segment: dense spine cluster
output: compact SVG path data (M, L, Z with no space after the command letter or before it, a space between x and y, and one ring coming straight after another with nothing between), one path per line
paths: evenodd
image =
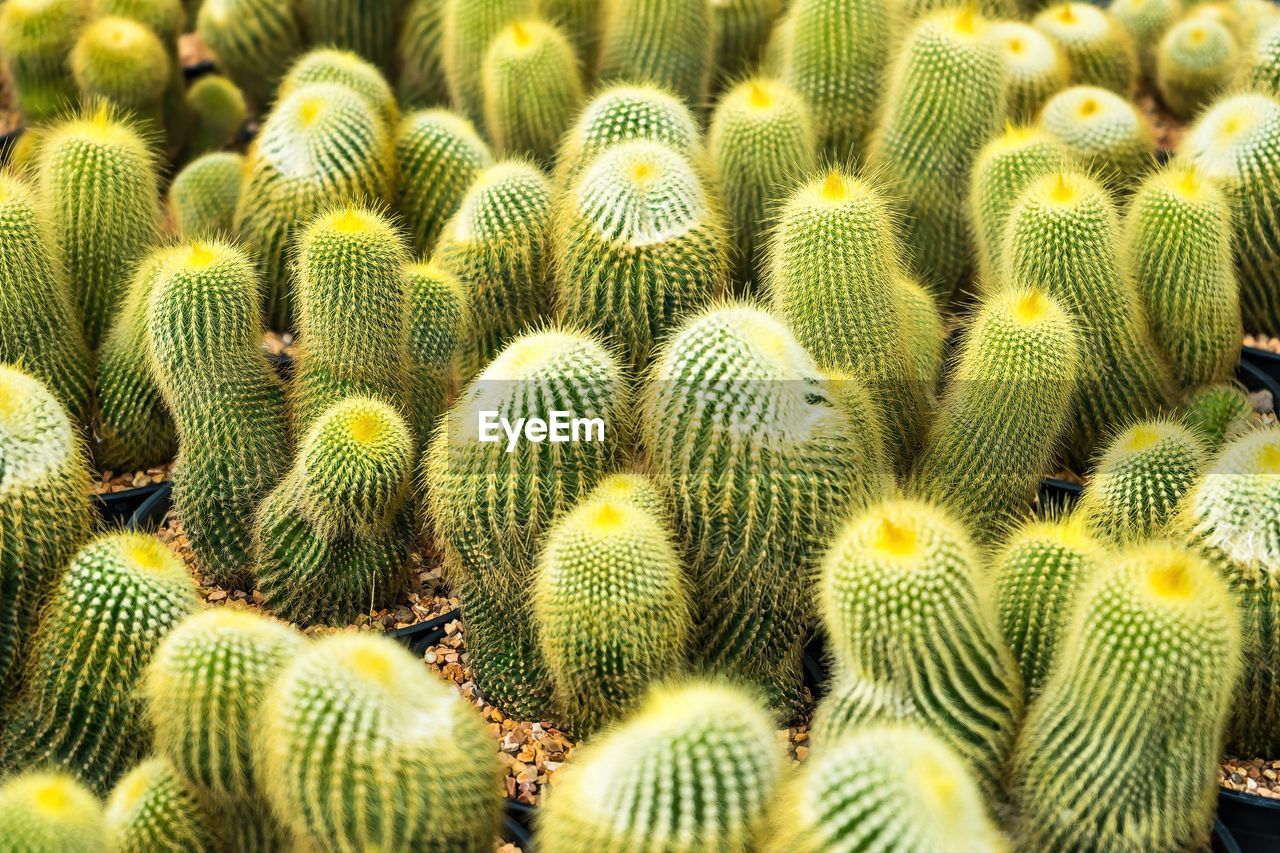
M500 156L528 156L540 162L550 162L561 138L576 114L584 93L576 55L565 35L554 25L536 18L516 21L497 35L485 53L483 72L484 115L489 137Z
M396 199L396 206L412 239L414 251L420 255L430 256L446 223L458 209L469 187L481 171L493 163L489 148L466 119L448 110L434 109L412 113L403 119L396 132L395 144L397 164L402 176Z
M669 90L683 99L690 108L701 109L707 97L713 70L715 40L710 5L706 0L609 0L604 7L598 74L602 82L646 82Z
M13 84L19 109L29 123L38 123L52 118L78 104L78 91L68 63L68 57L88 17L89 8L82 0L9 0L0 9L0 51Z

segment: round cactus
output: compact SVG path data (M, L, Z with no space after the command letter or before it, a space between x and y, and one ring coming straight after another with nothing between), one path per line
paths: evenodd
M196 29L204 42L216 55L220 66L258 109L265 108L273 99L281 77L293 58L302 48L303 40L292 3L282 4L273 0L203 0L198 13Z
M105 101L136 120L139 129L149 134L163 134L166 130L164 118L164 98L171 74L170 60L163 43L155 33L143 24L127 18L101 17L85 28L78 39L70 56L70 63L83 103Z
M1134 104L1106 89L1089 86L1074 86L1050 98L1043 108L1039 122L1040 128L1056 138L1079 162L1090 167L1115 190L1131 190L1155 164L1155 146L1153 132L1149 123Z
M445 81L443 36L445 4L442 0L407 0L402 29L397 47L397 56L400 72L397 91L400 103L411 110L446 104L449 97Z
M1066 2L1043 10L1034 17L1032 24L1056 43L1065 54L1071 67L1070 83L1104 88L1123 96L1128 96L1136 86L1139 70L1138 54L1133 38L1123 24L1110 12L1082 2Z
M193 83L186 93L186 103L192 115L193 126L183 153L183 160L189 160L209 152L217 152L234 142L244 125L248 115L248 105L240 88L225 76L213 74L202 77Z
M1191 389L1182 400L1179 410L1184 423L1199 435L1204 443L1206 452L1211 456L1215 456L1225 443L1252 429L1254 425L1254 408L1246 391L1235 383L1219 383Z
M357 53L333 48L318 48L300 56L291 66L281 81L277 98L282 99L303 86L316 83L328 83L342 85L362 96L380 114L388 129L396 127L400 119L400 112L395 93L379 69ZM395 0L387 5L394 5Z
M991 25L991 36L999 45L1006 72L1007 115L1011 121L1026 122L1034 120L1044 103L1054 94L1070 84L1070 63L1056 43L1043 33L1028 24L1017 21L998 21Z
M1172 27L1160 41L1157 52L1156 77L1161 99L1174 115L1186 119L1192 117L1229 83L1239 63L1239 52L1236 39L1225 25L1209 20L1191 18Z
M480 171L493 163L489 148L466 119L448 110L425 110L405 117L397 129L395 142L397 163L401 174L396 207L413 239L413 247L418 256L430 256L447 221L457 210L465 194Z
M1144 77L1149 79L1154 77L1157 47L1167 30L1181 19L1184 12L1184 0L1114 0L1107 7L1107 11L1129 32L1137 52Z
M603 16L603 4L596 0L540 0L537 4L539 12L562 29L577 52L580 64L585 69L595 68L596 55L601 35L601 20Z
M911 702L895 687L874 682L861 673L840 671L839 665L827 693L816 706L810 726L810 738L815 747L825 752L852 734L873 726L919 719Z
M170 185L168 196L168 205L178 236L183 239L214 238L233 234L235 211L238 204L245 167L245 156L232 152L214 152L198 157L181 170Z
M296 0L294 5L308 41L313 44L327 44L359 54L381 68L389 72L395 69L396 49L406 0Z
M425 445L435 429L453 382L453 359L463 340L469 333L471 324L470 297L458 279L435 263L409 265L404 269L409 384L408 399L414 410L414 433L419 443Z
M667 89L682 98L690 108L700 109L707 99L713 70L715 41L710 3L705 0L610 0L603 7L602 34L597 77L603 82L647 82Z
M583 88L576 55L565 35L554 25L537 18L517 20L496 35L485 54L483 74L484 114L489 137L500 156L525 155L542 162L550 162L561 138L575 116L583 97Z
M1246 40L1243 44L1242 54L1235 70L1234 87L1238 90L1252 90L1273 96L1280 96L1280 21L1275 21L1262 28L1252 40Z
M68 65L68 57L89 15L89 7L81 0L10 0L0 7L0 52L4 57L19 109L28 124L36 124L55 117L78 103L78 89Z
M92 0L91 4L97 16L115 16L134 20L144 25L156 34L166 46L176 46L178 39L186 30L186 11L182 0Z
M12 777L0 786L0 836L5 839L6 849L18 853L101 853L109 849L109 840L105 825L102 806L98 799L71 776L59 773L39 771Z
M743 78L757 66L772 32L774 23L783 6L782 0L711 0L710 7L716 42L714 52L716 73L719 81L733 81ZM586 4L578 0L579 5Z
M484 126L483 64L486 51L499 32L514 21L535 13L536 0L443 0L443 34L442 41L444 74L451 102L476 126Z
M217 818L199 800L195 792L166 758L151 758L141 763L119 781L106 801L105 822L111 842L110 849L119 853L217 853L223 848L217 830Z

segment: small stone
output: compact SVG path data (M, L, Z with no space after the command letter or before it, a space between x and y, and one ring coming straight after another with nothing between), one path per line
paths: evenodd
M228 598L228 594L227 591L220 589L212 590L207 597L208 601L213 602L222 601Z

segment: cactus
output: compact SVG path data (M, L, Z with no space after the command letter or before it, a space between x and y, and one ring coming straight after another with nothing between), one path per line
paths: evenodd
M93 113L70 120L51 129L39 147L39 192L53 228L53 242L69 272L71 291L80 309L89 348L98 348L123 299L136 264L149 252L159 236L159 198L155 162L146 144L132 127L116 120L109 109L103 105Z
M692 109L701 109L707 100L714 66L715 34L708 0L609 0L603 7L602 35L597 78L603 82L646 82L669 90L681 98Z
M1253 39L1244 41L1242 53L1235 71L1233 88L1239 91L1251 90L1273 96L1280 96L1280 22L1273 22L1260 30Z
M1206 452L1212 457L1228 442L1254 427L1254 409L1249 397L1243 388L1233 383L1219 383L1191 389L1181 403L1180 410L1183 422L1198 434L1204 443Z
M232 152L213 152L195 159L178 173L169 188L168 205L178 236L184 239L210 238L234 234L235 211L238 204L245 167L245 156Z
M446 561L461 599L474 677L482 695L509 715L532 720L549 718L550 691L530 611L537 553L543 534L559 514L567 510L613 468L626 404L622 368L595 339L573 331L551 329L516 338L480 373L443 418L424 459L424 481L430 484L427 497L436 535L443 542ZM549 418L554 411L569 412L572 418L601 420L603 431L594 435L589 423L581 441L552 443L518 439L511 445L501 429L493 429L487 439L477 419L488 410L517 428L524 417Z
M182 245L168 252L153 288L147 323L154 374L177 427L180 448L173 476L173 503L181 518L205 582L250 590L251 530L254 508L284 473L289 451L283 388L263 354L259 302L260 281L249 258L240 250L220 241Z
M912 352L907 333L907 315L896 282L906 275L893 232L894 219L888 201L877 189L852 176L833 170L824 178L812 180L794 194L780 211L771 239L767 290L774 308L820 365L849 372L866 383L888 433L886 448L899 468L910 458L919 441L926 396L923 383L906 381L912 374Z
M1061 650L1063 630L1081 590L1103 566L1108 565L1109 552L1105 543L1098 539L1077 516L1051 520L1030 520L1014 530L1002 545L993 562L993 581L1000 623L1005 638L1021 670L1027 697L1033 698L1038 695Z
M161 126L167 131L166 154L173 155L177 152L187 136L190 117L185 96L185 85L179 53L179 38L186 30L186 15L182 0L91 0L96 16L114 16L130 19L141 24L157 36L168 60L164 65L167 76L160 106ZM119 69L109 69L109 73L129 92L135 84L122 76ZM137 56L129 56L127 62L138 62ZM151 74L156 72L148 68L144 73Z
M1158 48L1156 77L1161 99L1174 115L1184 119L1192 117L1229 83L1239 64L1239 50L1235 38L1227 27L1214 21L1192 18L1173 26L1161 40Z
M1019 740L1014 775L1022 810L1019 848L1052 851L1091 849L1174 850L1208 844L1216 806L1218 767L1233 685L1240 670L1240 636L1235 609L1226 585L1205 562L1174 543L1156 543L1124 552L1110 571L1100 572L1083 590L1063 635L1061 654L1027 720ZM1137 762L1148 769L1147 784L1134 785L1125 774Z
M991 35L999 45L1006 72L1007 117L1014 122L1032 122L1048 98L1070 84L1070 65L1061 49L1043 33L1028 24L1017 21L998 21L991 25Z
M445 84L443 35L445 4L442 0L407 0L407 6L397 49L397 56L400 72L397 91L400 103L408 109L417 109L441 105L448 102L448 90Z
M388 129L394 129L400 121L400 112L395 93L380 70L364 58L353 52L331 48L319 48L300 56L291 66L281 81L277 98L282 100L301 87L317 83L330 83L344 86L362 96L380 114ZM399 0L390 0L390 6Z
M541 162L551 162L559 141L575 116L583 97L583 85L573 47L558 28L537 18L515 20L495 36L484 56L482 83L485 124L496 151L503 156L524 155Z
M915 25L892 68L885 94L886 110L872 141L868 159L872 168L883 172L893 192L906 200L901 229L904 241L914 248L921 282L940 299L947 300L965 278L972 250L963 196L956 188L964 185L979 150L1005 120L1005 73L997 45L989 37L989 25L969 7L932 14Z
M905 318L909 345L910 377L921 384L927 410L931 411L936 403L936 391L941 372L944 353L945 333L942 315L932 294L912 278L901 276L896 278L896 287Z
M150 135L163 135L165 131L164 98L172 70L166 49L156 34L144 25L128 18L104 17L98 19L84 29L76 43L69 59L82 101L86 103L105 101L136 120L138 129Z
M546 533L533 590L533 611L540 647L553 681L556 704L565 724L581 737L617 721L641 699L649 683L670 673L686 656L691 617L683 567L676 552L665 509L655 512L662 500L652 483L640 475L618 474L604 480Z
M158 36L166 46L172 45L176 47L177 41L186 30L186 12L183 5L183 0L90 0L94 13L99 16L113 16L131 19L144 25Z
M807 576L837 518L878 495L887 474L875 465L867 434L853 430L852 419L808 353L779 319L743 304L730 303L713 308L689 320L658 353L649 377L640 417L652 475L675 510L675 519L696 599L706 604L696 614L692 647L704 667L761 685L776 706L795 699L803 633L811 614Z
M906 699L897 688L874 682L858 672L841 672L838 667L828 692L816 705L810 727L810 738L815 747L824 752L838 744L852 734L872 726L907 721L918 722L918 717L910 700Z
M1133 38L1123 24L1110 12L1082 2L1066 2L1040 11L1033 19L1032 25L1054 41L1066 56L1071 67L1070 84L1096 86L1126 97L1131 94L1137 83L1139 71L1138 53Z
M869 727L839 741L807 763L782 791L780 804L773 814L772 832L762 849L767 853L854 853L865 850L905 853L924 850L963 850L978 853L1003 853L1010 848L988 811L988 804L972 772L947 744L925 730L907 725Z
M452 104L476 126L484 126L483 66L485 53L495 37L502 29L518 19L527 17L535 12L536 0L443 0L443 64L446 84Z
M715 33L714 64L718 81L733 82L744 78L756 68L772 33L774 23L784 6L781 0L710 0L712 28Z
M553 266L561 317L569 323L597 330L615 346L623 362L638 373L647 365L655 344L687 314L728 290L729 263L724 223L690 162L659 142L634 141L609 148L582 174L556 214L553 232Z
M1017 665L1004 643L977 551L962 526L934 505L912 500L887 500L855 515L835 537L821 564L818 599L837 664L845 672L856 672L898 691L911 702L922 722L939 734L976 772L986 796L999 798L1021 711L1022 687Z
M93 377L90 358L78 312L64 272L56 259L50 225L41 214L38 199L26 183L0 171L0 364L19 364L51 389L78 424L89 421Z
M200 802L195 791L166 758L151 758L139 764L118 783L106 802L105 820L112 850L121 853L218 853L222 848L217 829L217 817Z
M12 777L0 785L0 837L4 837L6 849L15 853L104 853L110 848L101 803L73 777L60 773L38 771Z
M462 376L471 377L514 337L533 327L549 310L553 294L547 269L552 211L550 186L542 172L525 162L510 160L497 163L480 172L442 233L435 258L445 270L459 278L471 296L474 321L471 334L459 354Z
M0 52L12 83L18 107L28 125L44 122L57 116L78 103L78 90L68 64L68 57L88 17L89 8L82 0L10 0L0 7Z
M255 527L256 577L266 605L277 616L299 624L347 625L372 609L390 606L405 590L410 547L414 539L412 508L409 499L412 483L414 438L407 423L390 405L371 398L351 396L322 411L301 441L293 469L260 506Z
M653 690L641 708L619 727L580 750L548 796L538 824L537 847L547 853L578 853L589 850L715 850L737 853L755 849L766 839L765 822L774 787L782 779L784 756L774 733L775 724L752 695L725 684L696 682Z
M1106 9L1128 32L1137 52L1143 76L1152 80L1155 72L1157 47L1167 31L1182 18L1184 11L1184 0L1113 0Z
M146 324L150 301L164 256L163 252L157 252L143 260L134 276L122 305L99 353L97 369L98 415L96 432L99 440L94 456L100 464L116 471L132 471L163 464L172 459L177 447L174 425L152 372Z
M157 538L135 532L102 535L84 546L70 562L49 603L50 612L67 618L44 619L33 635L29 662L22 688L11 704L0 743L0 766L12 771L25 766L49 765L68 770L101 795L110 789L121 775L147 753L150 737L142 719L144 709L137 689L157 646L172 627L200 606L196 590L181 559Z
M1155 164L1155 145L1153 132L1147 119L1132 103L1106 89L1089 86L1074 86L1051 97L1042 110L1039 127L1052 136L1083 165L1087 166L1116 191L1130 191Z
M577 54L581 67L588 73L595 67L596 55L601 35L601 19L603 15L603 4L596 0L538 0L538 11L562 30L569 39Z
M269 328L288 330L296 319L289 263L296 235L317 215L334 206L350 202L378 203L391 200L395 186L395 163L389 129L367 99L346 86L331 83L304 85L279 102L265 121L250 152L234 225L237 234L258 254L266 285L265 314Z
M428 441L443 411L453 381L452 368L453 357L471 330L470 298L459 280L435 263L409 265L404 271L406 309L408 390L407 397L414 409L413 418L414 434L422 445Z
M202 77L193 83L186 93L187 105L193 116L193 126L183 154L183 159L190 160L209 152L217 152L233 143L243 127L248 115L248 106L243 91L226 77L214 74Z
M1013 284L1041 288L1070 311L1079 323L1084 370L1076 387L1070 455L1078 462L1086 460L1103 438L1122 425L1155 413L1170 402L1172 378L1151 333L1131 272L1119 257L1120 230L1114 205L1108 193L1096 182L1081 173L1066 171L1040 178L1025 191L1011 213L1005 235L1004 277Z
M820 152L826 159L851 165L863 159L881 99L889 60L896 15L894 5L886 0L794 0L776 30L769 49L778 51L776 72L782 81L793 88L809 103Z
M311 44L326 44L361 55L388 73L395 70L396 51L406 0L298 0L294 3L303 31Z
M480 171L493 164L489 148L467 120L448 110L428 110L411 114L403 119L396 132L396 158L401 175L396 206L412 238L415 254L425 257L430 256L447 221L457 210L465 194Z
M78 429L72 424L64 407L40 381L9 366L0 365L0 520L0 706L21 675L29 633L34 629L42 606L69 559L88 538L93 523L88 496L90 477Z
M1081 336L1075 318L1041 287L1012 286L985 299L968 329L946 393L912 473L911 484L917 494L931 496L965 520L980 540L989 541L1008 523L1026 515L1035 500L1042 478L1051 471L1056 448L1069 423L1070 406L1079 375L1088 369L1081 357Z
M1171 360L1175 379L1184 386L1230 380L1237 362L1242 334L1239 289L1232 253L1232 213L1227 196L1194 165L1176 163L1151 175L1144 181L1130 203L1125 230L1125 252L1150 315L1155 337Z
M776 209L805 176L816 168L816 143L809 106L789 85L773 79L752 76L725 93L716 106L708 134L708 150L720 181L720 193L736 248L735 280L742 290L751 290L764 263L766 228Z
M251 103L261 110L271 103L280 80L295 55L300 52L303 42L292 2L284 4L271 0L203 0L197 18L196 31L217 57L219 65L244 93Z
M1280 101L1261 93L1248 93L1222 98L1204 112L1194 126L1184 136L1177 153L1196 167L1204 181L1217 183L1231 199L1234 215L1234 240L1244 324L1249 331L1280 331L1280 301L1273 283L1280 268L1280 229L1274 212L1280 205L1280 132Z
M419 660L390 639L350 634L325 638L301 653L278 679L266 700L258 740L259 773L272 808L285 817L303 846L341 850L444 850L475 853L493 848L501 821L501 773L486 726L465 700L423 668Z

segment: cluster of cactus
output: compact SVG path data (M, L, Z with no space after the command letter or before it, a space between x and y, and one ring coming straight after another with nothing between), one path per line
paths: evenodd
M281 4L271 0L202 0L196 22L196 29L202 39L217 56L220 66L242 90L251 103L260 109L269 105L274 98L276 88L293 57L302 50L303 39L293 4Z
M1137 83L1139 72L1138 52L1132 35L1123 23L1108 11L1083 2L1066 2L1040 11L1033 19L1032 24L1056 43L1066 56L1071 70L1070 83L1101 87L1123 96L1129 95Z
M197 794L166 758L151 758L139 764L118 782L106 801L105 822L112 849L121 853L139 853L156 850L182 850L197 853L215 853L222 847L217 818L199 799Z
M525 155L542 162L551 160L561 137L572 121L584 96L576 54L565 36L555 25L537 19L514 21L496 36L484 55L483 84L485 125L498 155Z
M79 94L70 72L68 58L88 17L88 5L80 0L12 0L0 7L0 51L13 84L19 108L29 122L40 122L54 117L79 103Z
M715 35L710 4L704 0L611 0L604 9L598 66L599 79L604 82L645 81L664 88L679 96L692 108L700 108L707 98L714 68Z
M1130 101L1104 88L1093 86L1075 86L1059 92L1047 100L1040 115L1039 126L1053 137L1080 162L1088 166L1115 190L1130 190L1154 162L1155 147L1153 133L1147 120Z
M1047 99L1061 89L1067 88L1072 68L1060 47L1045 34L1028 24L1017 21L998 21L991 26L991 36L999 44L1007 75L1006 84L1007 113L1011 120L1022 122L1034 120Z
M1186 119L1193 116L1229 83L1239 63L1238 48L1235 37L1225 25L1211 20L1192 17L1172 27L1159 42L1156 63L1156 80L1162 100L1176 116Z

